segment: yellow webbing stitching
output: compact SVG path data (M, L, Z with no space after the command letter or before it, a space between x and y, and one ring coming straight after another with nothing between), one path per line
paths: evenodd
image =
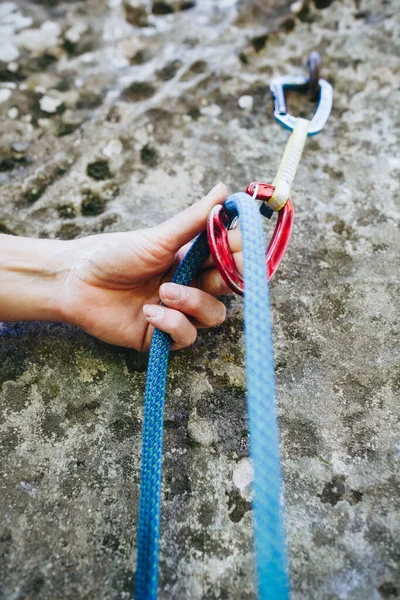
M265 203L276 211L281 210L285 205L289 197L292 184L300 161L307 135L310 122L308 119L297 118L294 128L289 138L276 175L273 184L276 190L270 200Z

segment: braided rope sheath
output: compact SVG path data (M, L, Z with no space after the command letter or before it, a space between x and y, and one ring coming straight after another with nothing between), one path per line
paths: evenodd
M134 596L135 600L153 600L157 599L158 575L158 563L160 526L162 462L164 410L169 351L171 342L170 335L155 329L152 340L147 373L142 440L142 456L137 543L137 560ZM173 282L185 285L190 284L203 260L208 256L209 252L206 232L202 232L195 241L174 274Z
M286 567L284 530L280 504L281 478L278 431L274 394L274 369L271 325L269 319L270 312L263 230L257 204L246 194L240 193L229 197L224 206L232 217L239 214L243 249L245 290L244 299L248 418L250 434L250 449L254 472L254 486L255 546L258 586L258 599L263 600L287 600L289 596L289 585ZM143 432L142 459L135 589L134 600L157 600L158 555L160 527L161 481L164 406L170 337L155 329L151 347L147 379ZM207 238L204 231L196 240L175 273L174 282L188 285L208 252Z
M254 471L253 491L254 529L254 538L258 585L258 600L287 600L289 596L289 584L287 572L285 538L280 495L282 482L280 461L278 429L275 400L274 363L270 314L269 291L266 268L264 235L257 203L246 194L239 193L230 197L225 204L226 209L234 216L236 210L239 214L242 237L243 261L245 337L246 361L246 378L248 419L250 438L250 453Z

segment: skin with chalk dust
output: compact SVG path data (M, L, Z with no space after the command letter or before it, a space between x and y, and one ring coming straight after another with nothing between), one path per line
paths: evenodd
M307 142L292 194L296 214L293 237L280 268L271 283L278 403L281 433L287 531L294 600L339 600L392 599L400 597L399 560L399 408L399 210L394 196L398 179L396 123L399 21L393 3L365 1L358 7L353 3L295 3L293 9L277 1L120 2L22 2L0 4L0 121L0 232L10 234L64 239L151 226L182 210L223 178L232 192L242 190L253 180L272 182L289 133L274 123L268 85L273 76L305 74L307 55L315 48L322 56L322 76L334 85L334 108L323 133ZM106 345L74 328L57 323L2 324L0 351L0 498L0 599L129 599L133 585L142 417L146 355ZM194 347L172 355L166 409L160 585L159 599L253 600L251 473L248 456L241 298L228 297L228 319L220 328L202 331ZM315 108L306 98L290 95L289 112L307 118Z

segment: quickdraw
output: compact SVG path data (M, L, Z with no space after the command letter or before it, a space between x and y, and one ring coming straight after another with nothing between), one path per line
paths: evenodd
M288 244L295 212L288 197L307 136L318 133L327 120L332 104L332 89L329 83L319 78L319 57L314 54L309 59L310 78L282 78L272 81L271 88L275 104L275 118L292 131L273 184L252 182L245 192L231 195L223 206L215 207L210 213L207 230L198 236L175 272L173 282L189 285L210 250L223 280L236 292L244 295L247 400L251 458L254 472L253 490L254 536L258 599L288 600L289 596L289 580L287 568L285 537L281 504L281 476L278 429L275 404L273 350L270 319L264 317L269 311L268 280L276 270ZM141 479L137 547L137 563L134 596L135 600L156 600L158 588L158 559L160 528L163 423L170 336L156 329L152 339L146 385L143 431ZM293 88L318 96L319 101L315 117L310 121L294 117L286 112L284 89ZM228 242L226 231L240 220L243 254L243 276L238 272ZM262 200L261 213L268 217L278 211L278 219L273 236L266 251L263 240L263 230L255 199Z
M246 192L254 198L263 201L259 212L270 219L274 211L278 212L278 218L274 232L267 249L266 256L268 279L272 277L281 262L290 238L294 217L294 208L288 196L302 155L306 137L317 134L324 126L331 111L333 99L333 90L331 85L319 77L321 61L318 53L314 50L308 58L309 77L281 77L273 80L270 86L274 101L274 115L277 121L292 131L273 184L254 182L247 187ZM237 294L243 295L244 291L243 279L237 268L229 248L227 230L238 224L229 218L224 206L216 206L210 213L208 221L208 239L212 255L217 268L224 282ZM285 96L285 91L290 89L309 94L310 98L318 100L317 110L312 120L297 118L287 112Z

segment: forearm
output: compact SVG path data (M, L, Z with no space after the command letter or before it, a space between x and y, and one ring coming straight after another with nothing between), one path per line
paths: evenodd
M57 321L63 320L61 310L61 298L62 282L66 269L66 242L55 240L43 240L11 236L2 234L0 238L0 321L40 320Z

